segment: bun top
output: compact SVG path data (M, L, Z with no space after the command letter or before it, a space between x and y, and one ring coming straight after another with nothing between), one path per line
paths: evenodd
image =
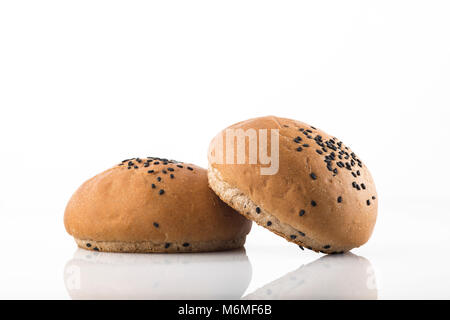
M218 173L223 181L240 190L263 209L275 216L282 222L302 231L318 242L349 249L363 245L369 238L375 225L377 214L377 195L374 183L368 169L356 155L338 139L314 127L302 122L273 116L267 116L237 123L222 131L210 145L209 157L210 167ZM245 160L238 164L238 143L233 144L234 164L226 160L230 147L224 142L222 146L216 142L230 133L238 133L240 128L250 136L252 131L261 139L260 133L267 136L267 145L256 144L258 162L251 164L248 139L245 145ZM270 155L275 140L269 136L272 128L278 130L279 140L279 148L273 148L277 154L271 154L272 162L279 161L278 166L274 166L272 174L262 174L261 168L267 168L272 164L261 164L261 153ZM218 160L218 154L223 154L223 161Z
M160 158L149 157L144 159L136 158L128 159L85 182L73 195L66 208L64 221L67 232L76 238L100 241L119 241L130 242L151 241L155 242L176 241L187 241L232 240L248 234L252 224L219 199L208 186L206 170L197 166Z

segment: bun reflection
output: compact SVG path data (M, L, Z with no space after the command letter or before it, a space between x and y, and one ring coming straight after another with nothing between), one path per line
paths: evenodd
M341 255L327 255L311 263L301 267L270 283L243 298L246 299L269 299L271 300L284 299L298 300L303 299L377 299L378 296L374 271L369 261L362 257L349 253Z
M240 299L251 281L252 268L244 249L211 253L169 254L128 254L95 252L78 249L71 260L65 265L64 276L65 284L71 299Z

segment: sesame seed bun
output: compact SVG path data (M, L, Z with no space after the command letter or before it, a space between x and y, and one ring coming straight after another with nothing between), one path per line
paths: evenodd
M318 252L329 253L342 253L365 244L371 236L376 221L378 200L374 183L368 169L354 153L339 140L316 128L302 122L271 116L252 119L235 124L222 131L218 137L225 137L227 129L256 129L278 130L279 138L279 164L276 173L269 175L262 175L260 169L270 165L261 165L259 160L256 164L249 164L249 144L247 139L244 163L238 164L217 161L217 136L211 143L209 153L209 164L208 175L209 185L221 199L247 218L254 221L276 234L298 245ZM223 155L227 155L227 143L222 143ZM272 141L269 134L267 150L271 151ZM237 156L237 147L234 143L234 155ZM261 151L258 144L257 149L258 156Z
M242 247L251 227L251 222L242 217L220 200L208 186L206 170L197 166L164 159L150 157L143 159L128 159L85 182L75 193L70 200L65 210L64 221L67 232L74 237L79 247L90 250L114 252L194 252L224 250Z

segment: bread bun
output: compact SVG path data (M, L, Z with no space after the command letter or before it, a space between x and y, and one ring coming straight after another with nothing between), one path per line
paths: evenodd
M251 227L251 222L242 217L220 200L208 186L206 170L196 166L158 158L149 157L145 159L128 159L85 182L74 194L66 207L64 221L67 232L74 237L79 247L90 250L114 252L194 252L223 250L242 247Z
M237 123L222 131L210 144L208 177L210 186L221 199L249 219L292 242L312 250L327 253L340 253L348 251L367 242L373 230L377 215L377 195L374 183L368 169L354 153L339 140L316 128L298 121L270 116L266 116ZM245 158L239 159L239 143L227 144L227 135L246 132L245 149ZM275 164L267 175L267 165L261 164L261 153L265 155L265 148ZM257 143L251 147L249 141L259 135L259 143L264 135L273 137L267 139L267 145ZM259 159L256 163L250 154L256 150Z

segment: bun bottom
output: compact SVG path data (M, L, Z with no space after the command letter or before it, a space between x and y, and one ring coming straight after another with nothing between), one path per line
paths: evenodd
M166 242L162 243L149 241L137 242L107 241L97 241L74 238L79 248L96 251L107 252L132 253L171 253L194 252L200 252L221 251L235 249L243 247L247 236L245 236L231 240L216 240L192 242Z
M289 241L294 243L304 248L323 253L343 253L348 251L352 248L341 247L334 245L332 250L327 250L323 248L326 244L325 243L321 243L300 232L288 224L282 222L272 214L260 207L239 189L233 187L222 179L219 172L215 169L210 167L208 170L208 179L209 185L220 198L223 201L233 208L242 215L249 219L254 221L261 226L282 237ZM256 213L256 208L259 207L259 213Z

